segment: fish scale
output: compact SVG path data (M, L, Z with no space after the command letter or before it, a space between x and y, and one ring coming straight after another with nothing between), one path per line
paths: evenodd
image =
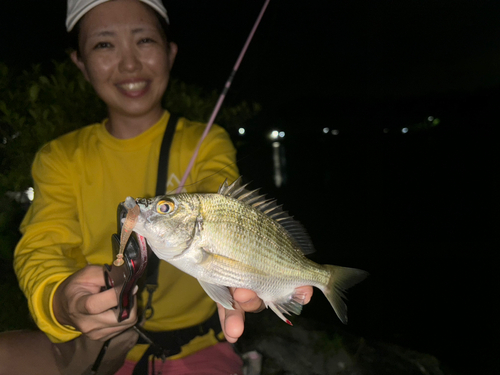
M233 299L227 287L252 289L283 321L290 323L283 314L300 314L304 296L295 290L301 286L310 285L318 288L324 293L342 322L347 323L347 308L343 300L347 289L365 278L368 273L358 269L329 265L320 265L307 258L304 254L315 250L305 229L271 200L267 200L256 191L248 191L239 179L230 185L224 182L217 193L208 194L188 193L161 196L149 199L136 199L141 211L133 230L145 237L157 256L196 278L210 297L228 309L233 309Z
M261 240L253 246L252 254L257 253L262 256L276 256L285 261L290 260L290 255L285 253L278 252L274 253L270 252L271 249L276 249L282 246L276 240L281 237L286 242L283 246L293 246L289 238L281 233L277 233L278 230L284 231L268 218L258 215L258 212L253 212L251 216L248 212L244 217L240 208L241 204L237 201L233 201L226 198L223 202L225 209L213 210L214 212L204 218L204 225L214 224L212 229L208 231L213 237L219 236L221 240L227 240L228 233L224 233L218 223L237 223L238 229L242 229L244 240L252 238L256 241ZM213 201L221 198L217 196L205 196L205 200L204 204L208 206ZM229 213L237 217L226 217ZM222 243L220 249L225 247ZM297 254L303 255L299 251ZM234 210L232 206L236 206ZM222 217L218 218L219 214Z

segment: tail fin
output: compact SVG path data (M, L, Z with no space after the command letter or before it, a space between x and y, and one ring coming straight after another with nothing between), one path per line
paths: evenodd
M347 307L344 301L346 298L345 293L347 289L362 281L368 276L368 272L359 269L328 265L324 265L330 274L330 279L323 292L335 311L340 320L345 324L347 324Z

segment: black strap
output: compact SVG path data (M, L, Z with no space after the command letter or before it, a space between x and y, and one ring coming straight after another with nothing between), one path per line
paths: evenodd
M171 145L173 140L179 117L177 115L171 114L166 127L161 146L158 167L156 190L156 196L165 194L168 172L168 167ZM146 319L150 319L154 315L154 310L152 306L152 296L157 287L159 260L157 256L152 251L148 256L148 263L146 271L146 288L148 292L148 300L145 307L144 316Z
M156 196L165 194L165 190L167 181L167 175L170 150L179 117L177 115L171 114L164 134L160 150L157 178L156 191Z

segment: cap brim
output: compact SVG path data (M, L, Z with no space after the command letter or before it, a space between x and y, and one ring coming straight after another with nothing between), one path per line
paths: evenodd
M72 30L78 21L88 12L93 8L110 0L98 0L90 1L85 4L85 1L77 0L72 2L68 1L68 7L66 21L66 28L69 33ZM161 0L138 0L148 5L161 15L166 21L169 25L169 20L167 12Z

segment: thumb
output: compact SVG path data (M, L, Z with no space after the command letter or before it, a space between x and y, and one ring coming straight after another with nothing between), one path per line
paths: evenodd
M221 324L226 340L230 343L235 343L243 333L244 329L245 313L243 309L239 305L236 301L234 304L234 310L230 310L226 309L221 305L217 302L218 311Z
M114 289L109 289L102 292L95 294L90 293L88 294L83 294L78 300L76 304L76 308L80 313L85 314L92 315L99 314L112 308L118 304L116 293Z

